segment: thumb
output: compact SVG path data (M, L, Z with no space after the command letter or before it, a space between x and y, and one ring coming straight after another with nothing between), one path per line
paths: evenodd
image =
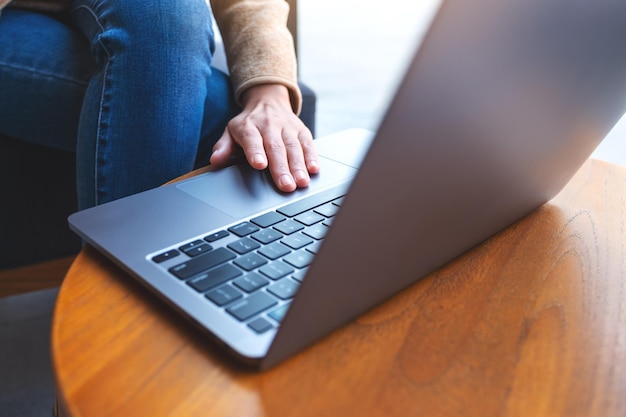
M220 139L214 145L212 154L210 158L210 164L217 166L224 166L229 160L231 156L234 152L235 144L227 129L226 129Z

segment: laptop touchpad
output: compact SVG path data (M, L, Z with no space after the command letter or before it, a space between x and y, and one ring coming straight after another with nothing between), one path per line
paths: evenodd
M210 172L177 185L178 189L198 199L235 218L247 217L260 211L287 203L313 191L325 189L349 180L356 174L356 169L320 156L321 173L312 177L309 187L297 190L292 193L283 193L276 188L268 172L255 170L246 164L240 164L220 170Z

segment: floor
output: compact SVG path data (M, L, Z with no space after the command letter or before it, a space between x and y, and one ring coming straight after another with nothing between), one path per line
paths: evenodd
M23 295L0 298L0 415L8 417L20 417L51 416L54 396L49 347L50 343L50 323L57 289L38 291Z
M382 2L375 0L299 0L299 54L301 79L315 90L318 96L317 122L317 135L321 136L351 127L360 127L375 130L405 63L427 25L429 19L439 0L422 0L416 3L403 0L389 0ZM0 299L0 415L9 417L50 416L53 397L53 382L49 352L49 329L57 290L46 290L19 296ZM626 117L611 132L593 156L626 166Z

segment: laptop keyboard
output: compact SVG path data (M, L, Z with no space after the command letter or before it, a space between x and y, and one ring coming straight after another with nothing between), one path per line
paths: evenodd
M152 262L168 265L167 269L172 276L184 282L194 291L202 295L206 301L219 307L257 333L263 333L279 325L287 310L335 215L340 206L347 187L342 185L311 196L227 228L164 251L152 257Z

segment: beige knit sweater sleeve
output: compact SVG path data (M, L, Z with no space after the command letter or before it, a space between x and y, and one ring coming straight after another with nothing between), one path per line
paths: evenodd
M277 83L287 86L290 91L292 108L296 114L301 111L302 97L297 82L297 67L293 39L287 27L288 5L285 0L211 0L211 7L223 38L231 77L238 103L242 94L246 89L258 84Z
M235 98L239 102L244 91L252 86L270 83L277 83L285 85L290 90L291 104L296 115L301 111L302 97L297 82L296 60L293 39L287 28L288 4L283 0L210 0L212 9L224 41L231 79L235 92ZM35 10L57 10L68 5L71 0L14 0L15 6ZM11 1L12 0L0 0L0 10Z

